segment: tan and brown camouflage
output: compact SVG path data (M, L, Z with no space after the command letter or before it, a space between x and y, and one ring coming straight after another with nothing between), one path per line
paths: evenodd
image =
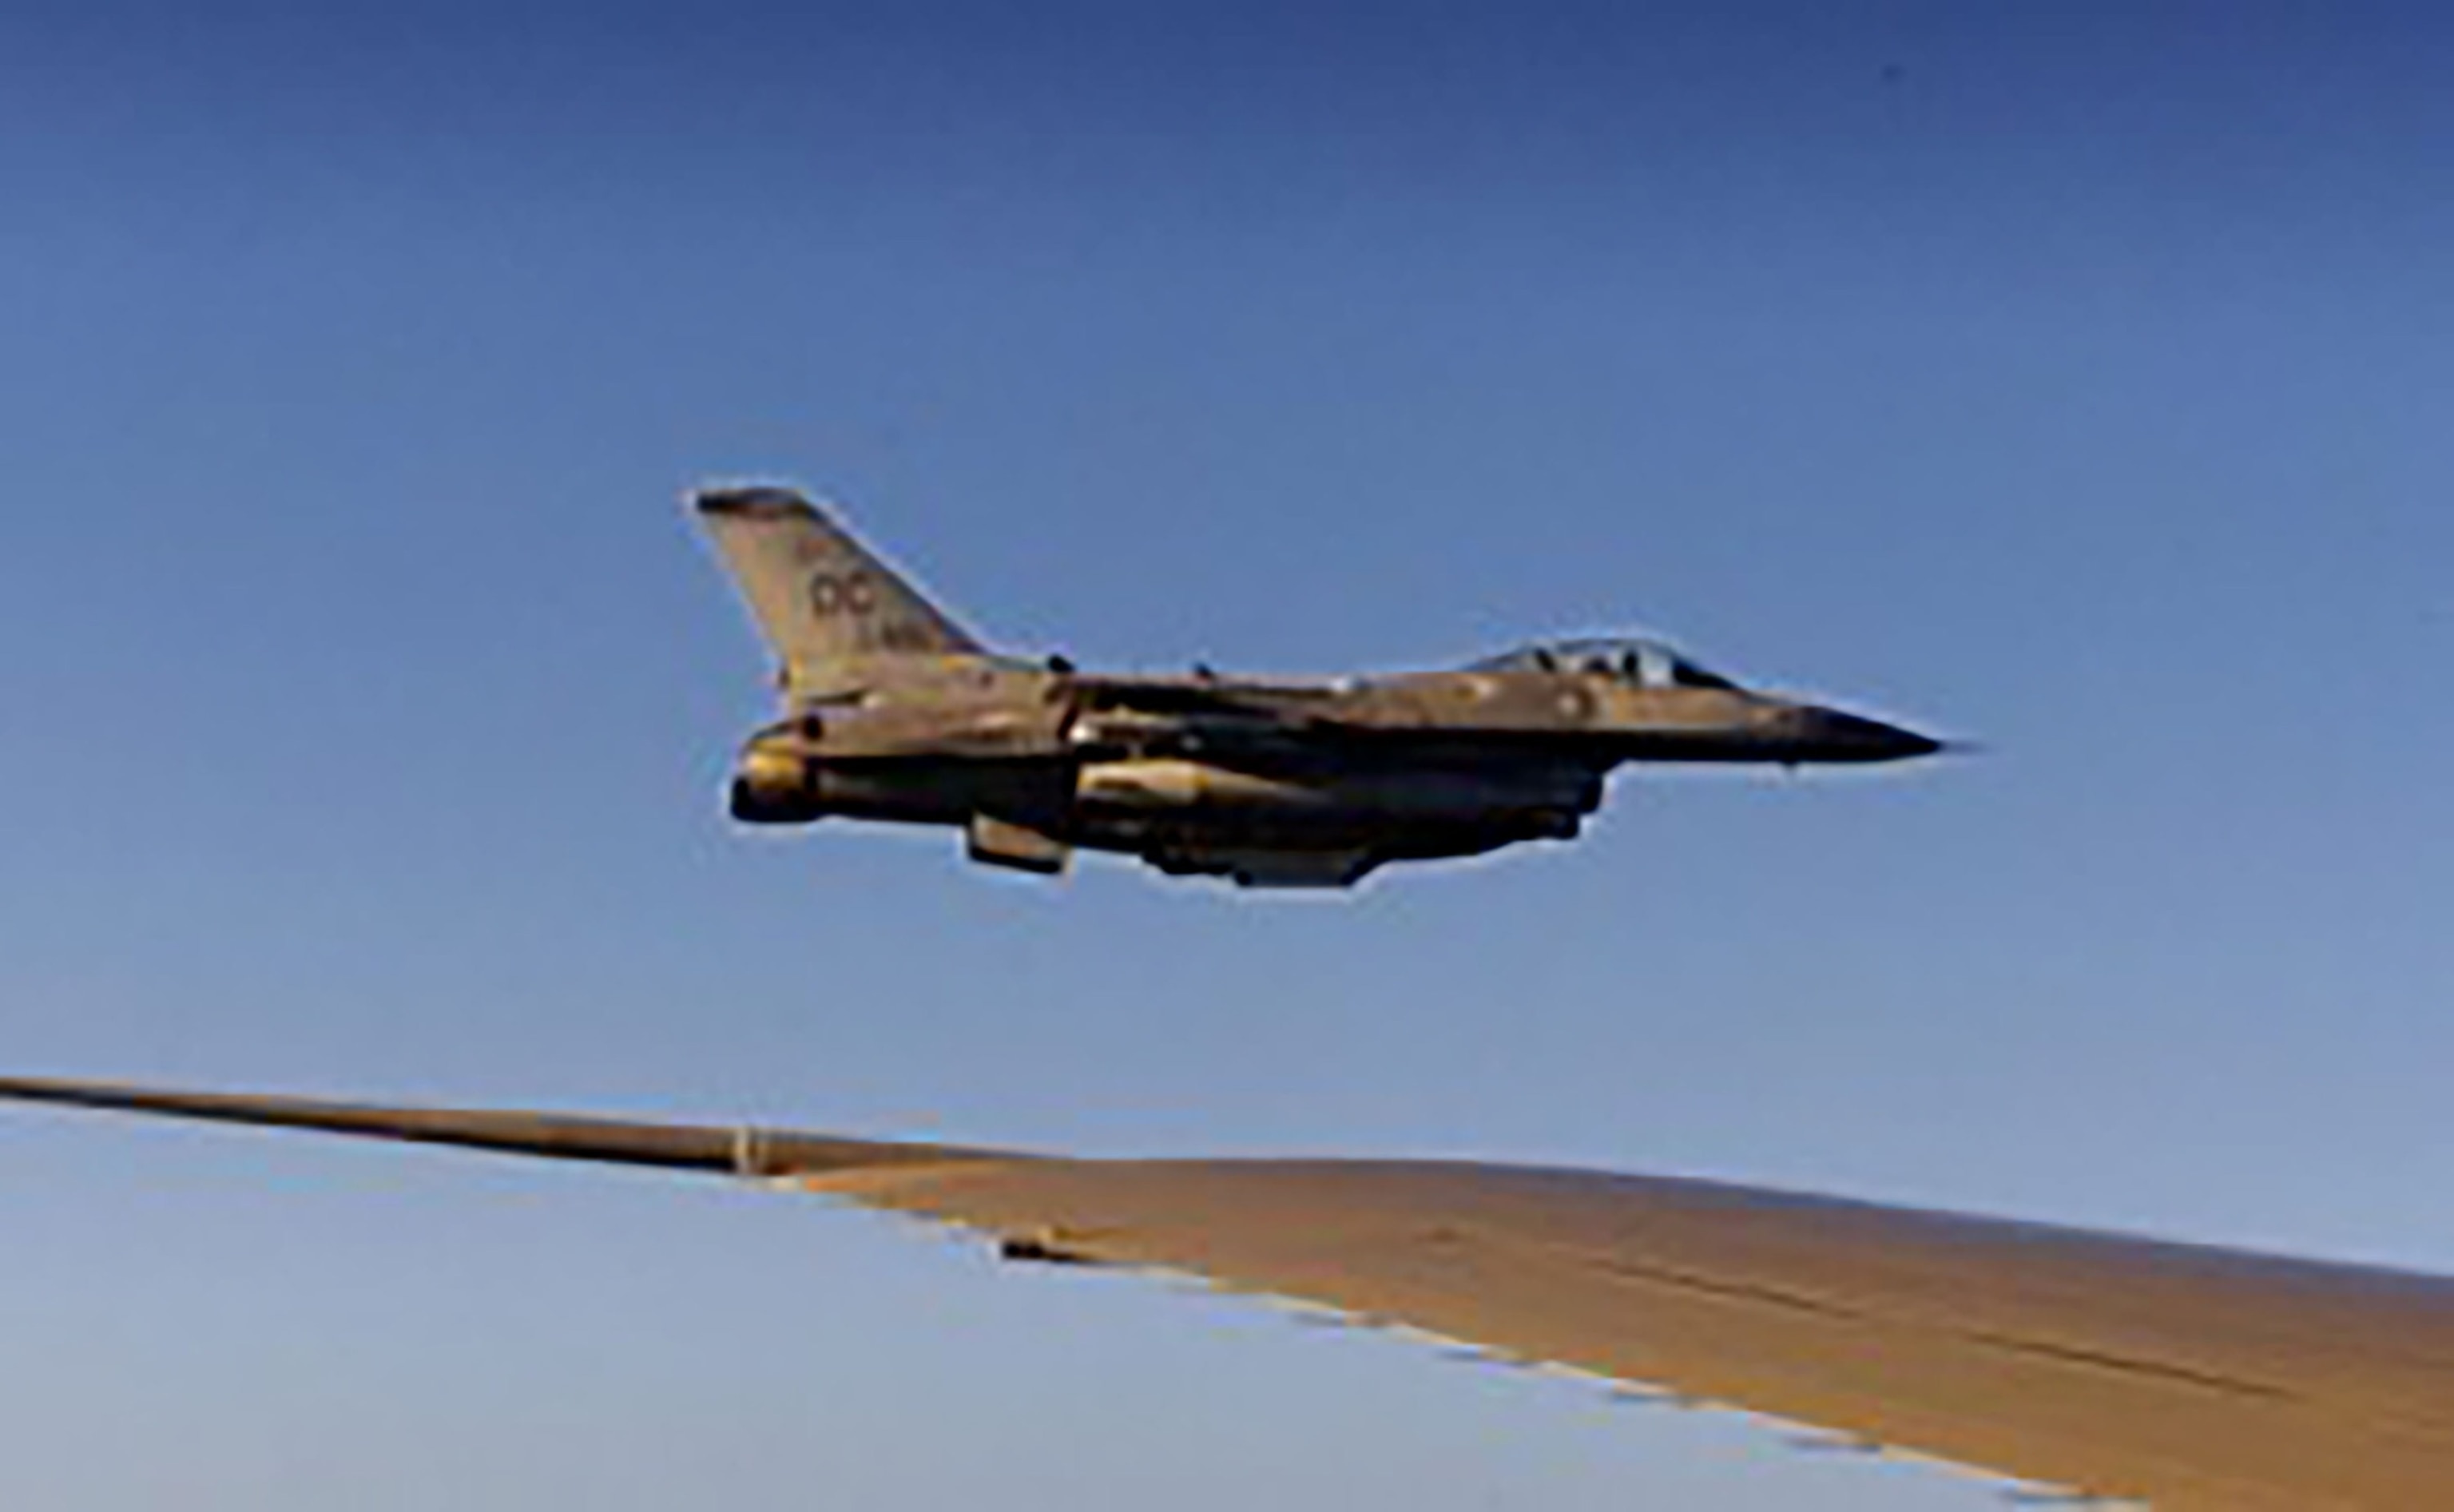
M1607 775L1623 762L1868 763L1932 754L1940 742L1894 725L1737 686L1652 638L1586 639L1535 646L1457 669L1310 680L1241 679L1206 671L1154 676L1084 674L1060 658L1032 660L992 653L797 492L766 486L705 490L694 501L779 660L784 716L747 742L732 788L732 813L743 822L792 825L835 816L959 827L973 860L1042 873L1061 872L1076 847L1131 854L1167 873L1224 876L1242 885L1346 886L1385 862L1482 854L1521 840L1573 838L1602 801Z

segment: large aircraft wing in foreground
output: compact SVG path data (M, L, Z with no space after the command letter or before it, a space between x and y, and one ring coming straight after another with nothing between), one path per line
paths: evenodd
M1277 1296L1539 1361L1831 1430L1849 1441L1916 1452L2100 1499L2194 1512L2408 1512L2454 1504L2454 1280L1676 1179L1464 1163L1315 1159L1080 1159L741 1128L635 1122L540 1114L397 1108L2 1078L0 1097L730 1175L794 1186L978 1230L1009 1260L1140 1267L1197 1275L1232 1290Z

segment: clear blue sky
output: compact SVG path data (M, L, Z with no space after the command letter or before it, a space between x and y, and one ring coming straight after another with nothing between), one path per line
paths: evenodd
M1690 1172L2451 1269L2454 646L2454 28L2431 9L2303 5L1286 6L373 7L12 5L0 40L0 1062L27 1071L730 1118L1109 1152L1450 1153ZM0 1124L0 1404L15 1497L50 1508L868 1506L1825 1507L1906 1512L1996 1506L1973 1482L1793 1452L1744 1423L1606 1407L1591 1393L1119 1280L1016 1274L893 1224L721 1186L201 1131L10 1115ZM1385 875L1349 900L1259 901L1096 861L1057 887L965 870L945 835L734 833L717 798L733 742L764 710L763 657L676 501L694 479L748 473L823 489L993 636L1091 662L1305 670L1438 664L1546 633L1646 625L1735 673L1989 742L1984 758L1866 779L1628 778L1586 843Z

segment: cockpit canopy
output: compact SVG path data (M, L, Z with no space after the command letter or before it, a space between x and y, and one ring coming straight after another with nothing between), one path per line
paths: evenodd
M1563 672L1608 675L1640 688L1734 689L1737 684L1701 667L1660 641L1640 637L1608 637L1565 640L1528 646L1470 664L1466 670L1481 672Z

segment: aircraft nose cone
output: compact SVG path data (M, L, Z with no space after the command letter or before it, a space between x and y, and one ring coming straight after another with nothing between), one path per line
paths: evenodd
M1833 709L1810 708L1800 711L1800 736L1810 753L1808 759L1866 762L1903 759L1934 754L1943 749L1942 742L1902 727Z

